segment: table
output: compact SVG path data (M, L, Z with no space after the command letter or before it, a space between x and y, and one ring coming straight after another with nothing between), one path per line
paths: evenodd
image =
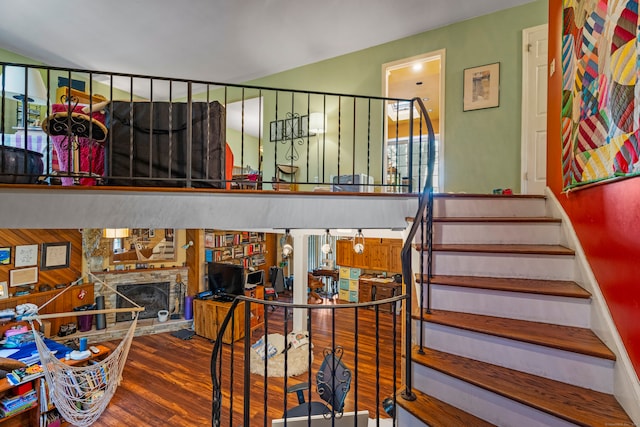
M339 270L335 269L316 269L311 272L312 276L321 277L324 279L331 279L330 283L325 283L325 296L332 297L338 293L338 286Z

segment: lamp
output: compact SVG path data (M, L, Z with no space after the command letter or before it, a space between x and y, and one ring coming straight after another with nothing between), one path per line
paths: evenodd
M354 252L358 254L362 254L364 251L364 236L361 229L359 229L354 238L354 243L353 248Z
M105 228L103 231L103 237L105 238L109 238L113 239L118 238L124 238L129 237L131 231L127 228Z
M2 89L5 95L11 96L22 103L23 124L26 128L27 124L26 120L27 114L27 103L46 104L48 97L48 93L40 73L37 69L29 67L9 66L5 66L2 76L0 76L0 80L3 84Z
M282 246L282 257L286 259L287 258L292 254L293 250L293 238L291 237L289 229L286 229L284 239L283 237Z
M326 255L332 253L331 239L331 235L330 234L329 229L327 229L325 234L323 243L321 247L321 252Z
M320 179L320 151L319 147L320 143L319 138L319 134L325 133L326 125L326 115L322 113L315 112L309 114L309 133L316 135L316 146L317 166L318 182Z

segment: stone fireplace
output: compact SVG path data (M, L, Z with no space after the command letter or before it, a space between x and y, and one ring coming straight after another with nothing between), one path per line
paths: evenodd
M119 294L116 294L116 308L127 308L135 306L128 300L130 300L141 306L145 306L145 310L139 314L139 319L155 318L160 310L168 310L171 312L169 304L170 300L170 282L156 282L154 283L124 284L117 285L116 289ZM127 321L131 319L130 313L116 313L115 322ZM176 309L172 305L171 309Z
M117 271L94 273L96 277L108 284L109 288L96 280L94 287L95 296L104 296L106 309L125 307L132 306L110 288L114 289L128 296L132 293L139 296L130 299L145 307L145 311L140 313L136 335L170 331L188 327L189 321L184 320L184 314L179 318L160 323L157 319L158 310L166 309L171 313L177 313L181 306L179 295L181 286L176 283L176 276L180 274L185 292L188 284L188 269L184 267L177 267L173 268L163 268ZM131 314L127 312L106 314L106 328L102 330L93 330L89 335L97 335L93 341L104 341L109 339L121 337L128 327L126 321L131 320Z

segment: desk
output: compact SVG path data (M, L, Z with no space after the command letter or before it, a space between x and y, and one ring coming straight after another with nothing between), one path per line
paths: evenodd
M339 270L335 269L334 270L324 269L317 269L313 270L311 274L316 277L319 277L331 279L329 287L325 282L325 294L330 297L332 297L338 293L337 289L337 285L339 276Z

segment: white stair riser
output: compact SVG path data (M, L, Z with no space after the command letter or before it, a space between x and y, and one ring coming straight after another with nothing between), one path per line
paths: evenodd
M546 215L545 200L538 198L480 198L446 197L440 198L436 197L434 200L434 217L540 217Z
M509 339L432 323L423 322L424 343L430 348L516 370L590 389L613 394L613 376L614 362L609 360L594 357Z
M466 222L462 223L452 222L434 222L434 242L440 244L539 244L556 245L560 243L560 224L556 223L507 223L503 222L497 223L478 223Z
M435 309L469 313L532 321L585 328L590 328L590 300L586 299L501 291L432 284L431 289L431 308Z
M437 275L459 275L526 278L556 280L574 280L575 273L574 256L541 255L535 254L517 254L469 253L433 251L433 273ZM425 252L424 268L426 274L426 252Z
M428 425L421 421L403 408L399 406L396 406L396 425L400 427L428 427Z
M575 427L574 425L565 421L538 410L472 385L418 364L414 364L413 377L413 382L418 389L432 396L489 422L504 427Z

